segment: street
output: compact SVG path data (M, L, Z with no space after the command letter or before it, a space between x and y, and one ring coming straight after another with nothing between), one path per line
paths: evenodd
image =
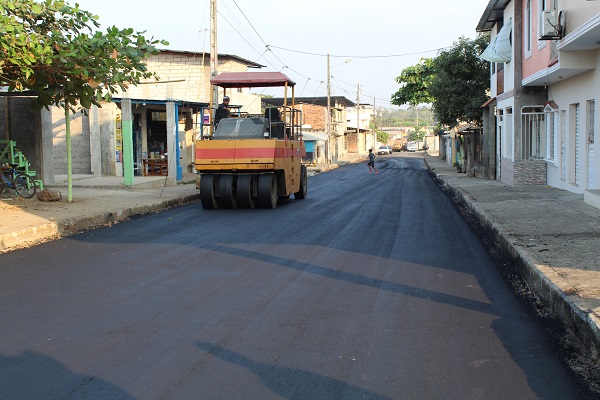
M511 291L476 236L432 180L421 157L395 153L375 159L380 174L369 173L366 162L344 166L309 178L308 199L283 201L274 209L203 210L200 204L178 208L26 249L0 254L0 399L92 398L147 399L577 399L578 391L568 372L552 352L542 330Z

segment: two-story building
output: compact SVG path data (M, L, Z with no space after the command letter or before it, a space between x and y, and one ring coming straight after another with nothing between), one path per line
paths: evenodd
M355 104L355 106L347 109L347 126L349 133L347 134L348 148L348 153L355 154L366 154L370 148L376 151L377 143L377 139L375 131L371 129L371 123L376 113L376 111L373 105L365 103L358 104Z
M600 60L600 2L572 0L490 0L477 27L477 31L491 31L492 37L490 46L481 56L491 62L491 100L484 105L484 137L494 138L496 178L510 184L528 183L544 184L577 193L583 193L587 202L593 203L600 185L600 155L595 149L595 135L597 123L595 119L595 99L600 93L600 75L598 71Z
M328 102L327 97L295 97L295 107L302 112L303 135L306 143L307 161L316 163L320 162L335 161L344 156L348 153L349 133L347 123L347 114L356 104L343 96L331 96L329 99L330 119L327 121L327 110ZM263 103L274 106L282 106L284 98L264 98Z

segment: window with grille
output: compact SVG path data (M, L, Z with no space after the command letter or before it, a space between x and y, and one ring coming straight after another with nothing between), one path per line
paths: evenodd
M588 100L587 103L587 143L592 144L594 143L594 139L595 111L595 100Z
M546 158L547 140L547 134L544 107L542 106L527 106L522 108L522 113L523 153L525 159L542 159Z
M559 116L558 111L552 111L550 112L546 112L546 144L547 142L546 151L546 160L551 162L556 163L557 159L557 154L556 133L558 124L558 120Z

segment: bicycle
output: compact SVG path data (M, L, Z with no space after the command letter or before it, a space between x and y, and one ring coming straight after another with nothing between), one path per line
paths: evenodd
M17 193L19 195L25 198L30 198L34 196L37 190L37 186L35 180L28 175L22 174L14 168L17 165L8 164L1 167L0 182L0 194L6 189L14 189Z

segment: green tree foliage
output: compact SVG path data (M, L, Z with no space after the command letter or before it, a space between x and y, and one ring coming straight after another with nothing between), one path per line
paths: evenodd
M400 76L396 78L396 82L400 84L400 88L396 93L392 95L392 104L400 106L407 104L414 106L425 103L431 103L433 100L428 90L430 84L433 78L434 73L433 68L433 59L429 58L419 60L421 61L416 65L403 69Z
M402 86L392 97L392 103L397 105L431 103L434 113L439 125L450 127L456 126L460 122L467 122L480 124L482 120L482 110L480 106L488 99L489 77L489 63L478 57L485 49L489 42L489 34L485 33L472 40L462 37L448 50L440 52L437 57L430 59L422 59L417 65L404 69L396 81ZM420 126L425 126L418 121Z
M421 107L411 106L406 109L383 109L381 115L381 125L388 127L415 127L415 128L434 125L433 110L429 107L419 106Z
M441 52L434 60L433 66L435 74L428 89L429 93L433 99L433 105L434 111L441 125L452 127L462 122L481 124L483 116L481 105L488 99L489 77L489 63L479 57L489 43L489 35L480 35L474 41L461 37L449 50Z
M388 143L389 139L389 135L388 133L383 131L377 130L376 133L377 137L377 141L381 143Z
M32 90L38 93L37 104L44 107L55 105L73 110L80 105L85 108L103 101L110 101L111 97L118 89L125 90L128 85L136 85L146 78L159 78L147 69L143 61L146 56L158 53L157 44L169 45L164 41L146 39L143 32L134 32L132 28L121 29L111 26L103 33L94 29L99 28L98 17L80 9L78 5L72 6L61 0L46 0L39 2L31 0L10 1L0 0L0 86L7 86L10 91Z

